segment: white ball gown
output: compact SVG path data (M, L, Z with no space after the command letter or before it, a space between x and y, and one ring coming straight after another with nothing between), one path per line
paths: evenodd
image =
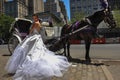
M63 75L64 71L68 71L67 70L70 65L70 64L67 59L66 57L58 55L55 55L54 52L48 50L45 46L42 40L41 35L37 32L38 31L34 29L33 33L27 36L23 41L23 42L18 45L14 51L13 54L8 61L8 62L5 68L6 69L8 73L15 73L14 77L13 75L13 80L45 80L45 78L49 78L53 76L61 77Z

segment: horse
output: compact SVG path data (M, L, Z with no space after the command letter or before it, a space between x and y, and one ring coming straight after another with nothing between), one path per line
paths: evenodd
M107 24L105 25L109 25L107 26L111 29L116 27L116 23L114 19L111 11L99 10L101 11L96 11L94 14L87 17L86 16L84 20L74 22L72 25L66 24L62 27L61 33L61 37L65 37L63 40L62 39L62 43L64 48L64 55L71 58L70 53L70 41L71 37L73 39L84 40L85 42L85 51L86 49L85 59L87 62L91 62L91 60L89 54L91 42L92 39L97 37L96 33L97 34L96 30L97 32L97 26L103 21ZM74 31L84 27L84 26L88 26L87 27L79 31L71 36L67 35L70 33L74 32ZM66 37L64 36L68 36Z

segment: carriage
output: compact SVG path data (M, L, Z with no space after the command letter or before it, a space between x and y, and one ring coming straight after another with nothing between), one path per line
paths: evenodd
M32 23L32 21L28 19L19 18L15 18L15 20L11 25L10 30L9 28L10 35L11 33L8 43L8 49L11 55L12 55L13 52L17 45L22 42L23 39L28 35L30 27ZM43 41L46 46L48 49L57 53L62 54L63 53L62 50L62 46L60 46L54 45L57 46L55 49L53 45L56 43L58 43L57 40L58 42L60 38L58 37L45 38L48 36L44 33L47 33L45 31L45 27L41 27L44 28L44 32L43 30L41 35L44 36L45 39L42 39L45 41Z

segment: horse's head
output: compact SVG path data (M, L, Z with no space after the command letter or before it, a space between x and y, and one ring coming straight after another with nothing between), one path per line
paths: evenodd
M111 28L115 28L116 27L116 23L113 16L112 12L111 12L109 8L108 11L103 10L95 12L93 15L87 17L91 22L93 26L97 27L103 20L107 25L107 26Z
M103 11L105 15L104 16L104 22L109 26L107 27L114 28L116 27L116 23L112 13L108 8L108 11L104 11L103 9Z

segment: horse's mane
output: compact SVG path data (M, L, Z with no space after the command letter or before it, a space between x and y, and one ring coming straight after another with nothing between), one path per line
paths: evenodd
M92 26L97 26L104 18L105 15L104 10L99 10L101 11L98 11L91 15L86 18L90 19L91 22L95 24L95 25Z

